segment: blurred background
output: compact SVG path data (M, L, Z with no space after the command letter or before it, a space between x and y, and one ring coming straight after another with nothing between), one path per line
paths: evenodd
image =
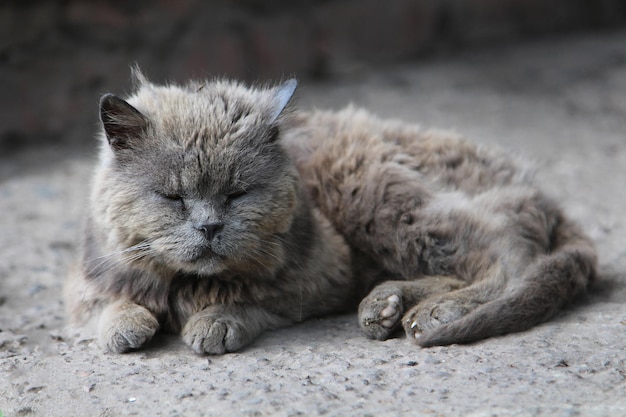
M239 0L161 0L157 1L51 0L3 0L0 4L0 154L7 156L14 151L41 144L71 144L93 146L98 97L105 92L127 93L130 88L129 66L137 62L153 82L182 81L191 77L227 76L251 81L277 79L289 74L311 83L321 80L348 80L369 68L456 54L465 50L592 31L604 31L626 26L626 0Z

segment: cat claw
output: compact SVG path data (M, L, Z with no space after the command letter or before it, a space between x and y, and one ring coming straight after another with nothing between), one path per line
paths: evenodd
M405 327L405 332L409 338L418 339L420 339L422 335L422 332L417 321L418 320L411 320L410 318L405 321L404 329Z

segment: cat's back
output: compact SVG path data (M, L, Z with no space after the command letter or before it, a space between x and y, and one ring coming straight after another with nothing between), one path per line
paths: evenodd
M397 170L412 174L424 180L431 191L461 191L470 195L482 193L501 186L530 185L533 171L520 161L516 161L496 150L480 147L450 132L438 130L422 130L419 126L398 121L381 119L364 110L350 106L338 112L320 111L294 114L290 127L283 133L283 142L303 177L332 182L343 182L346 178L363 175L360 180L376 181L377 173L381 175Z

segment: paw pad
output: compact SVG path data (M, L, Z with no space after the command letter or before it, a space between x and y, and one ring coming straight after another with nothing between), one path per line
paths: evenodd
M400 317L403 311L401 298L396 294L377 297L367 297L361 304L359 312L361 326L370 337L381 340L388 338L392 332L397 326L400 321Z
M380 313L381 320L380 323L383 327L389 328L393 328L397 323L399 316L400 303L400 299L396 294L389 296L386 300L388 304Z

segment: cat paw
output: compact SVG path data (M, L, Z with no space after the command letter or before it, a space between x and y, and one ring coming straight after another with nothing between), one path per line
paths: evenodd
M435 303L429 302L421 303L409 310L402 319L403 327L408 338L420 339L423 333L428 333L445 324L456 320L462 317L470 311L465 305L455 300L446 300Z
M158 329L159 325L158 321L148 310L141 306L137 305L130 305L123 308L112 308L110 312L105 310L100 322L99 335L100 344L107 350L116 353L122 353L139 348L152 338Z
M366 334L371 338L379 340L384 340L390 337L394 330L398 327L403 309L401 297L397 294L379 294L371 294L362 301L359 307L359 319L360 325Z
M222 354L238 350L249 342L246 330L240 321L226 316L212 316L201 312L191 317L182 330L182 335L184 342L192 348L197 354Z

